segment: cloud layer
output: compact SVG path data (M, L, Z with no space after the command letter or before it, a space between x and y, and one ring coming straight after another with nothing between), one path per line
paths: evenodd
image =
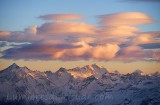
M6 44L0 42L1 46L5 47L9 46L6 43L15 43L28 42L20 45L15 45L6 49L1 51L2 55L1 58L8 59L23 59L30 60L28 59L55 60L91 60L106 61L115 60L128 61L147 60L160 61L160 52L159 48L160 40L160 32L143 32L135 26L146 24L150 24L154 22L148 15L143 13L137 12L121 12L123 13L106 14L98 16L99 21L99 25L96 26L82 22L76 22L72 20L82 19L83 16L76 14L51 14L38 17L44 20L52 20L54 21L47 22L39 26L34 25L25 29L22 31L12 31L14 32L6 31L0 31L0 41Z

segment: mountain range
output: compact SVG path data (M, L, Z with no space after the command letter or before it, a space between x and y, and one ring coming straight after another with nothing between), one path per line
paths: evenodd
M144 75L141 70L135 70L134 72L126 74L122 74L117 71L110 72L105 68L96 64L88 65L82 67L78 67L71 69L60 68L57 72L47 71L43 72L37 71L33 71L26 67L20 67L15 63L10 66L4 70L0 71L0 105L160 105L160 74L157 72L153 74L148 75Z

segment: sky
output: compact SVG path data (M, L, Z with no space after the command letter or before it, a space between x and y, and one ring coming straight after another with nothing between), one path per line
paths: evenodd
M85 65L96 63L105 67L110 71L118 70L123 73L130 73L137 69L141 69L145 73L152 73L160 70L160 21L160 0L103 0L99 1L95 0L89 0L85 1L79 0L57 0L29 0L25 1L19 0L1 0L0 3L0 43L0 71L15 62L16 63L21 66L26 66L31 69L43 71L48 70L57 71L60 67L73 68L77 66L81 67Z

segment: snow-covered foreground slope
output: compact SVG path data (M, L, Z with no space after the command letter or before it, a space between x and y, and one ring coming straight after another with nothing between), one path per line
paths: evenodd
M82 68L78 67L68 70L64 68L60 68L57 72L54 73L50 71L43 72L37 71L33 71L25 67L20 67L16 64L12 64L12 65L0 72L0 105L160 105L160 74L156 73L151 75L142 75L142 73L139 69L134 72L129 74L121 74L117 71L111 73L107 71L108 70L103 67L95 64L86 66Z

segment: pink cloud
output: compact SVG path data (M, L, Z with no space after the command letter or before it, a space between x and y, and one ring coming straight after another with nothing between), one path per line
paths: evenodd
M121 12L123 13L110 14L98 16L102 19L101 22L103 25L108 25L110 26L111 24L111 26L124 25L134 26L135 25L148 24L153 23L153 20L147 15L143 13L139 12Z
M138 31L139 33L140 31L141 30L134 26L145 24L153 23L153 20L147 15L143 13L139 12L121 12L123 13L108 14L99 16L99 17L101 20L100 22L102 26L100 26L98 34L102 35L102 37L109 38L115 38L128 37L137 35Z
M61 59L73 60L75 58L83 59L98 60L110 60L114 58L119 49L119 46L114 44L107 44L102 46L98 45L100 46L94 46L96 47L91 46L84 42L80 42L76 43L76 45L80 45L83 47L71 49L66 49L58 52L52 55L54 56L51 57Z
M116 55L119 49L119 46L115 44L110 44L95 46L91 46L87 43L84 42L68 43L64 41L60 42L59 41L49 40L51 41L47 41L25 45L19 48L12 48L5 51L4 50L4 54L3 58L7 58L22 59L37 59L60 60L81 60L85 59L90 60L112 60Z
M68 59L72 60L72 56L74 58L80 57L84 58L82 57L86 55L85 54L90 48L90 47L87 43L83 42L76 42L78 43L73 43L73 45L80 46L82 47L70 49L65 49L61 51L57 52L52 55L53 58L63 59L66 60L64 59L70 60Z
M144 50L142 47L138 46L129 46L122 48L121 48L116 44L107 43L105 44L99 45L95 45L93 46L85 42L71 42L56 40L51 40L47 41L42 41L26 45L25 45L21 47L8 49L3 52L3 54L2 58L9 59L7 58L22 59L32 59L51 60L66 60L70 61L77 60L89 60L104 61L115 60L128 61L147 60L145 59L156 60L156 61L160 60L159 57L160 53L159 50Z
M128 43L134 45L145 44L156 43L160 43L160 40L155 39L159 37L157 36L160 36L160 33L158 33L152 32L154 33L151 32L149 33L142 33L138 34L132 38L130 42Z
M78 20L83 18L84 17L78 14L50 14L48 15L40 16L39 18L46 20Z
M27 28L23 31L25 31L25 33L34 35L37 34L37 26L32 26L28 28Z
M11 32L7 31L0 31L0 41L5 41L9 39L6 39L11 37Z
M0 31L0 36L8 36L12 33L11 32L7 31Z
M90 51L89 51L92 56L92 57L95 61L96 59L101 60L111 60L115 57L117 52L119 51L120 47L118 45L114 44L105 44L107 45L93 47Z
M118 53L115 60L119 60L127 62L134 61L142 60L153 61L159 61L160 59L160 50L156 49L155 51L155 49L149 50L144 50L142 47L138 46L129 46L127 47L121 48Z
M65 35L75 35L79 34L83 35L87 34L91 35L89 34L95 34L96 27L93 26L85 23L79 22L53 22L51 23L46 23L41 26L38 28L38 32L39 34L50 35L58 35L56 34Z
M43 39L42 36L36 36L37 34L37 26L32 26L30 27L29 27L25 29L23 30L25 31L14 31L8 32L2 31L0 37L1 35L0 40L2 41L17 42L31 42Z
M152 53L153 53L151 58L153 59L151 60L160 61L160 50L153 50Z
M140 48L142 47L136 46L127 46L129 47L121 48L121 49L118 56L117 55L117 60L120 59L118 60L127 61L132 61L139 60L143 60L145 56L144 49Z
M128 36L132 36L136 35L136 33L140 30L137 28L132 26L128 26L121 25L117 26L114 26L102 27L100 32L98 33L101 35L108 38L115 38Z
M143 32L135 26L137 25L146 24L152 23L153 21L149 16L143 13L135 12L129 12L125 13L109 14L100 16L101 22L100 26L94 26L86 23L80 22L63 21L66 20L71 20L83 18L79 15L63 14L41 16L41 18L48 20L57 20L51 22L45 23L39 26L32 26L27 28L22 31L15 31L11 32L3 31L0 32L0 40L4 41L13 42L30 42L30 44L23 45L3 51L3 58L8 59L8 58L15 59L26 59L59 60L98 60L102 61L115 60L129 61L144 60L148 58L156 60L159 60L159 51L154 50L159 48L157 46L159 42L159 32ZM151 45L141 45L143 44L153 44ZM150 48L147 51L146 48Z

